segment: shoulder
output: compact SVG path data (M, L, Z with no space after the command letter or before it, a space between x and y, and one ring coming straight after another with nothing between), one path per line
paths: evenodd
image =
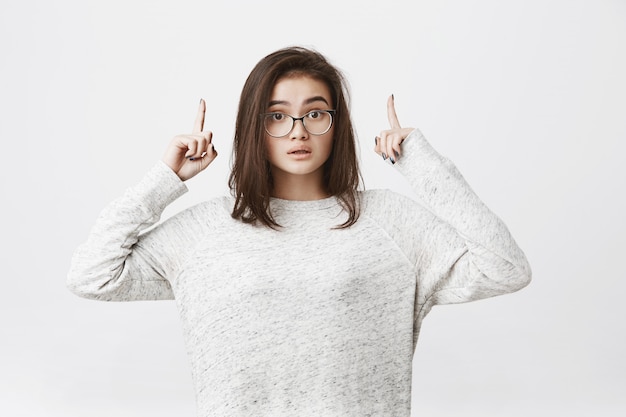
M418 201L404 194L385 189L366 190L361 193L361 215L362 227L366 227L383 233L391 239L412 265L416 265L417 261L426 248L432 249L430 243L433 233L437 233L437 229L442 223L437 217Z
M387 189L374 189L361 192L361 212L364 217L369 218L378 223L391 225L394 224L398 227L405 228L422 228L436 220L436 216L419 201L406 195Z
M232 209L232 197L228 196L220 196L196 204L184 209L166 220L166 223L173 223L182 228L190 228L190 230L196 230L200 229L213 228L222 224L231 218L230 213Z
M417 209L422 206L415 200L405 195L388 189L372 189L360 192L361 201L364 212L374 212L383 209L386 211L389 207L395 207L405 209Z
M229 215L233 205L233 197L225 195L223 196L216 197L206 200L188 208L189 212L206 215L211 215L222 216L224 213Z

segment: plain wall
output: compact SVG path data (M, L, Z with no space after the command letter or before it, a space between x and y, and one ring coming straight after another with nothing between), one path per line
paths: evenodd
M623 264L626 241L626 168L626 2L620 0L332 1L86 1L2 0L0 7L0 224L2 287L0 307L0 416L194 416L195 408L190 372L174 302L103 303L79 299L64 288L72 251L83 241L101 208L135 182L159 159L172 135L191 131L199 98L207 99L207 123L220 156L208 170L188 182L191 191L167 209L165 217L197 202L226 192L236 106L246 76L258 60L275 49L296 44L317 48L346 73L351 84L353 117L358 132L366 188L388 187L411 195L402 177L372 151L375 135L387 126L385 99L393 92L401 124L420 128L435 148L454 161L476 192L506 223L531 262L535 281L519 293L462 305L435 307L424 323L414 360L413 409L414 416L622 416L626 410L626 371L624 326L626 281Z

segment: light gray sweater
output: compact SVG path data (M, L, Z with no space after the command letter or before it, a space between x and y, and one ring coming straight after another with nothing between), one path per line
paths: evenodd
M434 304L466 302L519 290L530 281L531 271L526 259L503 223L475 195L453 164L435 151L417 129L403 143L403 156L395 166L409 181L423 205L386 189L361 192L362 213L357 223L346 229L332 229L347 218L334 197L313 201L271 200L271 210L282 229L278 231L231 219L232 197L217 198L192 207L153 227L167 205L186 191L186 187L166 165L159 162L141 181L103 211L85 243L75 250L67 285L76 295L101 300L176 300L193 372L199 416L289 416L374 416L410 416L412 358L422 320Z

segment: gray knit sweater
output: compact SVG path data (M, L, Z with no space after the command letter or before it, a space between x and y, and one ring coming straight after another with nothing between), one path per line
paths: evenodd
M313 201L271 200L271 211L282 228L278 231L231 219L232 197L216 198L189 208L154 227L166 206L186 191L186 187L166 165L159 162L141 181L103 211L85 242L74 253L67 286L79 296L101 300L176 300L193 374L199 416L289 416L394 416L410 416L412 358L422 320L434 304L465 302L518 290L528 284L531 274L528 262L503 223L476 196L452 163L435 152L417 129L403 143L403 156L395 166L408 180L422 204L384 189L361 192L362 212L357 223L346 229L332 229L347 218L335 197Z

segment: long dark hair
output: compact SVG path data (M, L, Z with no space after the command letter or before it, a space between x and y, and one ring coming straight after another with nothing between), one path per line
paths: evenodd
M359 217L360 209L357 191L361 181L356 152L355 135L350 116L348 103L349 95L347 83L342 73L327 61L325 57L316 51L301 47L288 47L269 54L257 63L246 80L241 94L236 122L233 150L232 170L229 179L229 186L235 199L232 217L247 223L259 222L271 228L276 228L280 226L274 219L269 207L273 182L267 155L264 129L260 114L265 113L275 84L283 77L297 75L305 75L324 82L329 89L335 109L333 146L329 157L324 166L323 184L329 194L337 197L349 218L337 228L345 228L354 224Z

